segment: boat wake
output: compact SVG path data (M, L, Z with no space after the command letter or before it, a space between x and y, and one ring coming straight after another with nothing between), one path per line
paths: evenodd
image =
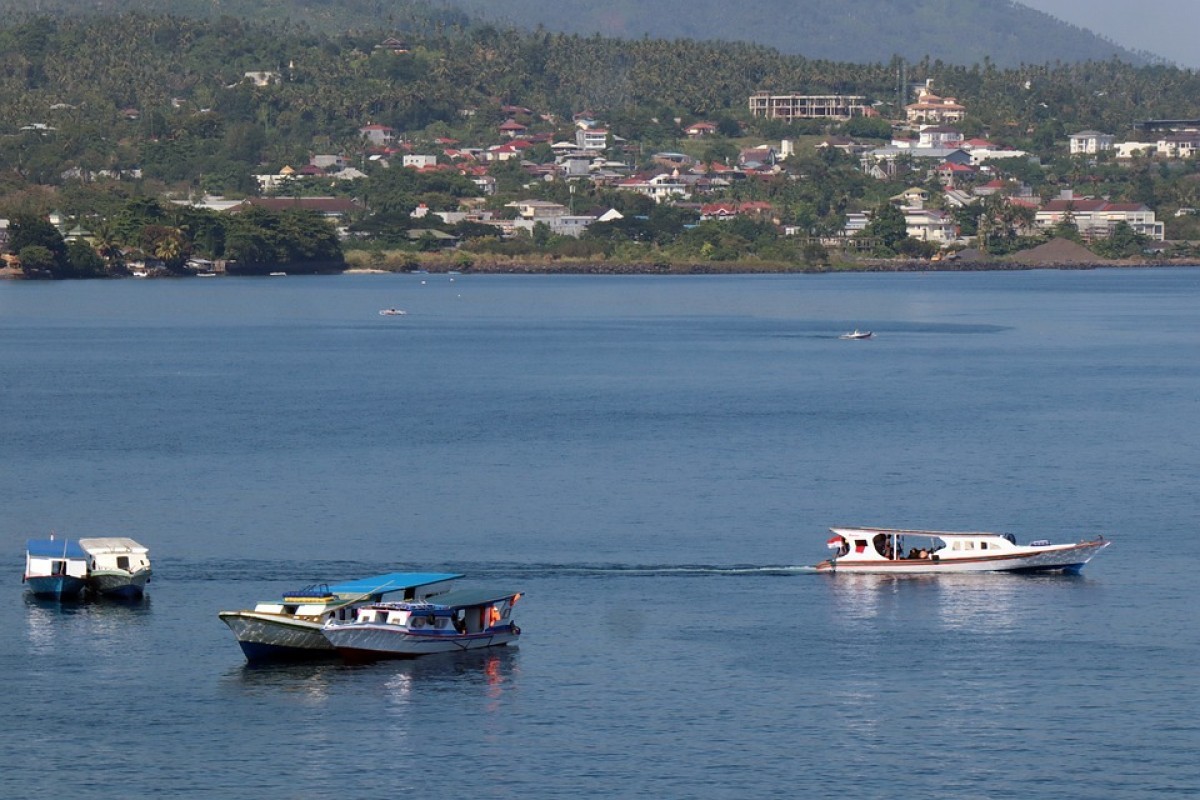
M638 577L694 576L745 576L786 577L817 572L812 566L786 565L747 565L581 563L451 562L443 564L400 564L383 566L400 570L437 570L462 573L473 579L505 580L624 575ZM378 562L343 560L301 561L266 561L254 560L206 562L167 561L164 566L176 582L246 582L280 581L298 585L345 580L379 572L382 567Z
M810 566L768 565L645 564L564 564L549 563L545 564L462 564L459 570L472 575L489 575L493 577L521 577L526 578L580 576L604 576L617 575L647 577L686 576L787 576L817 572Z

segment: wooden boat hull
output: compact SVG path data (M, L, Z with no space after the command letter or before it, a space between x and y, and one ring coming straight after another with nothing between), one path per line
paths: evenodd
M231 629L248 661L287 660L301 660L334 656L334 648L322 633L322 621L266 614L259 612L239 611L235 612L221 612L218 616Z
M77 598L81 596L87 584L84 578L68 575L53 575L49 576L26 576L25 581L31 593L36 597L49 599L66 600Z
M98 570L90 572L88 580L88 587L93 591L105 596L121 599L135 599L142 596L152 574L150 569L143 569L132 572L121 570Z
M909 574L920 575L983 572L1003 572L1026 573L1043 572L1078 573L1096 553L1109 545L1108 541L1099 540L1069 545L1056 545L1034 548L1023 548L1020 553L1008 553L994 556L946 557L935 559L855 559L851 556L828 560L816 565L816 571L834 573L879 574Z
M516 625L504 625L480 633L460 634L416 634L384 624L374 625L355 624L324 628L325 637L345 660L352 663L359 663L387 659L408 659L431 654L465 651L507 645L518 640L521 631Z

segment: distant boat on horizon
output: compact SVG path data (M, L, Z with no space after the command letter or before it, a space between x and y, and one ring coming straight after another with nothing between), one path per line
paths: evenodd
M839 339L846 340L857 340L870 339L874 335L872 331L861 331L856 328L853 331L845 333L839 336Z

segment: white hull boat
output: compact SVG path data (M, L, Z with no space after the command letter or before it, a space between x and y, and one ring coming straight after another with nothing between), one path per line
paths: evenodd
M132 539L119 537L80 538L80 545L90 558L90 565L87 588L101 595L124 599L135 599L143 595L146 584L150 581L152 572L147 548Z
M1112 543L1100 536L1074 543L1056 544L1041 540L1020 546L1012 535L986 532L961 532L876 528L830 528L833 535L826 545L837 552L832 558L815 565L817 571L833 573L916 574L937 574L983 572L1012 572L1021 573L1044 572L1077 573L1099 552Z
M334 648L323 634L323 626L331 620L351 620L358 608L393 595L411 600L423 600L448 590L460 575L445 573L390 573L332 585L320 584L284 594L282 600L260 602L251 610L220 612L218 616L231 629L248 661L299 660L334 655Z
M839 339L846 340L861 340L870 339L874 336L872 331L860 331L857 329L843 334L839 336Z
M441 595L435 602L378 603L360 607L353 621L330 620L323 629L324 636L346 661L354 663L386 659L404 659L439 653L455 652L507 645L517 641L521 632L511 617L513 607L521 595L517 592L467 589Z

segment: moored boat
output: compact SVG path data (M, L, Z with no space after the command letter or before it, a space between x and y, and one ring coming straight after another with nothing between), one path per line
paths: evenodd
M23 579L34 596L55 599L73 599L79 597L86 588L88 569L88 555L76 540L55 538L53 534L49 539L31 539L27 541L25 569Z
M147 548L130 538L117 537L80 538L79 543L90 559L87 582L89 589L102 595L126 599L142 597L146 585L150 580L152 572Z
M519 639L520 629L512 619L512 609L522 593L505 590L463 589L450 592L431 602L371 603L358 609L353 620L330 619L324 626L323 634L345 660L355 662L415 657L424 655L504 646Z
M446 573L389 573L336 584L318 584L284 594L282 599L259 602L253 610L223 611L218 616L232 630L248 661L281 660L297 660L333 655L333 647L322 633L322 626L331 619L350 620L358 607L394 596L403 600L423 600L447 591L461 575Z
M901 529L836 527L830 529L833 535L825 544L837 554L815 566L818 571L827 572L894 574L934 574L976 572L1050 572L1077 573L1101 550L1111 543L1102 536L1068 544L1053 544L1047 540L1037 540L1021 546L1011 534L983 532L957 532Z

